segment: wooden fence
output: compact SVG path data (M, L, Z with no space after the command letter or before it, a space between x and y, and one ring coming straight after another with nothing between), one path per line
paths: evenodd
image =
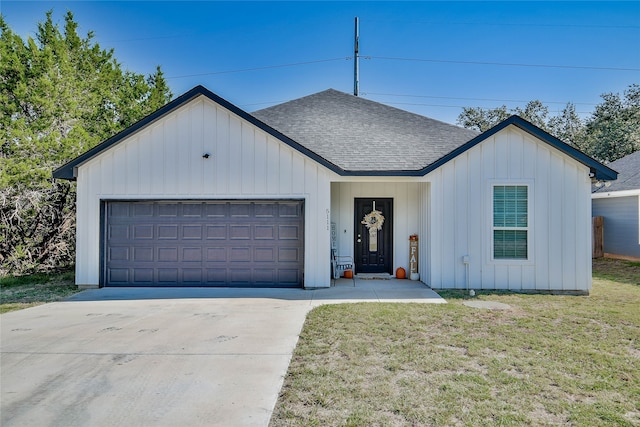
M600 258L604 256L603 233L603 216L598 216L596 217L592 217L592 258Z

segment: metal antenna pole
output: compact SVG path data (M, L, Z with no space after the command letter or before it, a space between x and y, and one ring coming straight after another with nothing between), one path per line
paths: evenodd
M358 17L355 17L355 29L354 52L354 95L357 96L359 95L359 21Z

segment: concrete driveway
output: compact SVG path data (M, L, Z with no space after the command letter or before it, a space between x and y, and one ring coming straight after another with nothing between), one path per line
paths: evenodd
M119 289L115 288L85 291L64 302L53 303L1 315L0 424L5 427L34 425L49 426L264 426L268 424L292 354L307 313L311 308L325 303L367 301L445 302L426 286L406 281L400 285L375 281L361 281L355 289L345 281L332 288L319 290L235 289Z

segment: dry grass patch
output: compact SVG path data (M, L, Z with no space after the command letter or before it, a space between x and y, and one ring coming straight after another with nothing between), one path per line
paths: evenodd
M0 278L0 313L22 309L49 302L58 301L76 293L80 292L74 282L74 275L71 271L57 274L38 274L26 276L14 277L11 276Z
M470 308L462 304L463 298L453 298L445 305L370 303L322 306L312 311L305 324L271 422L272 426L394 426L595 425L640 425L640 285L640 269L633 265L605 259L594 264L594 289L589 297L495 293L476 297L508 304L514 309L495 311Z

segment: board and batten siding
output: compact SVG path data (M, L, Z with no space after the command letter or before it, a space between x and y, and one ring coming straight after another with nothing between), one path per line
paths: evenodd
M604 219L604 251L606 254L617 255L640 258L640 189L637 194L625 196L617 196L616 192L610 193L595 193L592 202L593 216L602 216Z
M171 112L78 167L76 284L87 287L98 286L100 278L100 204L102 200L138 200L295 199L304 200L305 222L304 287L330 287L329 257L330 231L329 221L330 197L330 181L334 173L221 106L201 96ZM205 153L211 154L208 159L202 158Z
M429 188L428 247L429 252L426 283L435 288L466 288L467 284L473 289L496 289L587 292L591 289L591 209L589 168L513 126L509 126L475 146L426 176L431 184ZM528 237L531 241L529 259L525 261L505 260L492 260L491 248L492 230L492 184L529 185L529 230ZM469 256L468 282L463 256Z

